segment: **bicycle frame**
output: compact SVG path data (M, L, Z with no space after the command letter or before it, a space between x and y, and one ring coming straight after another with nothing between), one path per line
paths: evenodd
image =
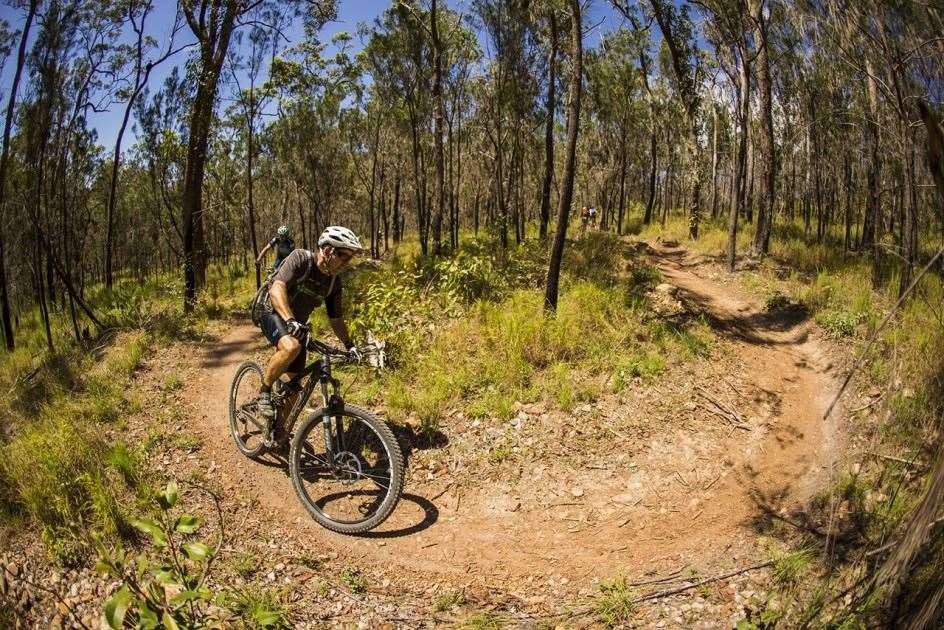
M342 416L344 401L338 391L340 387L340 382L332 376L330 356L317 342L312 341L307 344L310 349L321 351L321 358L307 366L297 375L296 380L308 377L304 385L298 394L292 407L285 419L285 436L291 435L300 413L311 397L317 384L321 387L322 407L327 410L329 417L334 417L335 421L337 438L331 435L331 422L324 422L325 439L327 451L333 455L337 446L339 450L344 450ZM329 384L332 389L329 393Z

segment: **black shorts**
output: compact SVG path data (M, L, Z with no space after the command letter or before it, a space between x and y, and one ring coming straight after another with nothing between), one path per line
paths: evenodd
M265 315L261 318L259 326L261 330L271 345L276 346L280 338L289 334L287 330L286 324L282 317L273 312ZM300 372L306 366L306 348L302 347L298 355L287 368L285 372L296 374Z

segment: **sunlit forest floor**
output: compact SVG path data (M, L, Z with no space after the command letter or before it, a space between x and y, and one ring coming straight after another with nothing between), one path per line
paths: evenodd
M230 442L225 397L234 366L249 357L264 360L269 352L245 315L253 281L238 264L214 268L196 316L182 318L176 281L127 282L90 300L115 331L81 349L66 342L71 326L63 313L57 329L57 354L44 358L41 327L0 368L0 387L11 392L6 408L0 500L4 521L6 619L68 626L73 615L95 626L115 583L94 573L94 530L107 548L120 543L145 550L129 521L152 510L150 497L169 478L180 480L182 506L207 520L200 538L213 540L219 530L208 488L220 498L224 541L207 585L219 596L207 614L252 626L351 623L419 625L439 620L476 627L520 624L710 626L856 614L825 595L859 572L855 549L883 537L913 501L921 479L906 462L923 459L933 402L926 369L941 343L939 278L928 280L867 358L866 369L827 421L820 419L860 347L894 301L895 278L877 292L871 289L868 261L832 243L810 244L789 225L764 262L743 260L733 277L718 262L726 239L720 226L709 226L695 244L686 239L687 224L674 220L623 239L595 230L568 243L560 308L555 319L541 317L545 249L533 239L501 256L492 237L466 238L458 254L440 261L416 258L409 243L379 265L365 262L346 279L345 297L355 336L370 330L390 343L392 368L377 379L352 371L342 374L351 400L390 419L409 457L405 496L392 519L370 538L341 537L318 528L298 505L283 467L243 459ZM686 586L679 594L646 600L646 596ZM758 569L720 579L713 578L762 564Z

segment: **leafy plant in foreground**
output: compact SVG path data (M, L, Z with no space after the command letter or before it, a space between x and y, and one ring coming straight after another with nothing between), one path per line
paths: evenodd
M213 559L219 548L213 549L192 537L202 526L202 518L188 514L173 515L173 509L178 501L178 491L176 483L172 481L155 498L159 511L156 519L137 519L132 521L132 525L150 538L151 552L136 555L120 546L111 551L98 539L99 570L121 581L121 586L104 604L105 619L110 627L116 629L129 625L142 629L162 628L167 629L208 627L217 623L218 617L214 612L214 594L206 585Z

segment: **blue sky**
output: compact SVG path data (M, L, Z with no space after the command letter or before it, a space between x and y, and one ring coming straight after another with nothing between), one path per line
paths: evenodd
M362 22L370 23L392 4L389 0L339 0L338 19L326 25L321 32L322 40L328 42L334 34L343 31L356 32L358 24ZM619 25L620 17L611 7L607 0L592 0L584 18L585 28L599 26L586 34L586 46L597 46L601 33L612 29ZM171 0L156 0L154 10L148 18L146 30L158 40L159 46L163 44L172 27L176 3ZM100 144L106 147L113 145L123 112L123 103L111 107L109 112L90 114L89 124L97 130ZM15 62L15 48L0 74L0 94L2 98L4 113ZM182 53L153 71L149 86L152 90L159 86L174 66L182 64L186 53ZM3 3L0 7L0 18L5 20L16 30L21 30L26 12ZM469 0L445 0L451 8L465 13L469 12ZM188 28L184 27L178 35L178 41L183 44L194 40ZM298 38L302 34L300 25L294 25L287 33L290 39ZM127 148L134 140L130 124L122 144ZM28 78L24 73L20 86L20 97L22 97ZM354 45L359 48L360 43L355 36Z

